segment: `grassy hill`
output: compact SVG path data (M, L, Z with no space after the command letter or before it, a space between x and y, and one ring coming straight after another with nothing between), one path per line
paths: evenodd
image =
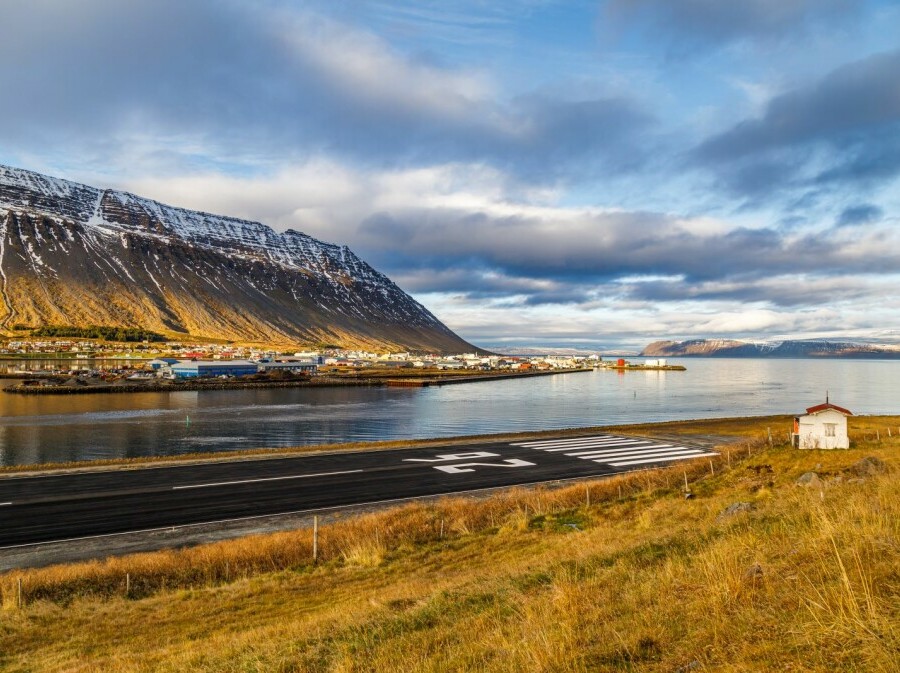
M513 489L483 500L454 498L336 520L321 530L318 564L313 564L309 529L188 549L0 575L0 669L7 671L668 671L896 671L900 655L900 417L850 419L855 448L848 451L799 451L762 441L771 419L659 425L659 433L744 434L747 439L715 460L557 488ZM818 476L807 485L797 485L798 477L813 470ZM22 581L24 605L18 606L18 580ZM683 497L685 475L694 497Z

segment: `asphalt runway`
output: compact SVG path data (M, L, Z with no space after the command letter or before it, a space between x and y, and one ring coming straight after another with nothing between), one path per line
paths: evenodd
M0 549L63 540L356 505L372 504L418 497L457 493L482 489L614 474L715 454L707 448L671 440L658 440L600 434L589 436L514 442L493 442L412 449L316 454L274 459L242 460L41 476L13 476L0 478Z

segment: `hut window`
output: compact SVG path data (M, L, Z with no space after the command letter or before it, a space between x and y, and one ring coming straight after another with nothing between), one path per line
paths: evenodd
M827 437L836 437L836 424L832 423L824 423L825 435Z

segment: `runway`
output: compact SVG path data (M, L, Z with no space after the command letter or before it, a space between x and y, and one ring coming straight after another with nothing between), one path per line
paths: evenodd
M367 504L509 486L613 474L716 454L706 447L673 441L600 434L588 436L513 442L489 442L419 448L336 453L112 470L44 476L12 476L0 478L0 549L58 541L290 513Z

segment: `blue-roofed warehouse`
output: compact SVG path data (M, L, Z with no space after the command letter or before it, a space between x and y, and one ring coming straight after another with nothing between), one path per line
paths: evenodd
M170 371L175 378L203 378L223 376L242 376L256 374L259 370L258 363L245 360L181 360L170 366Z

